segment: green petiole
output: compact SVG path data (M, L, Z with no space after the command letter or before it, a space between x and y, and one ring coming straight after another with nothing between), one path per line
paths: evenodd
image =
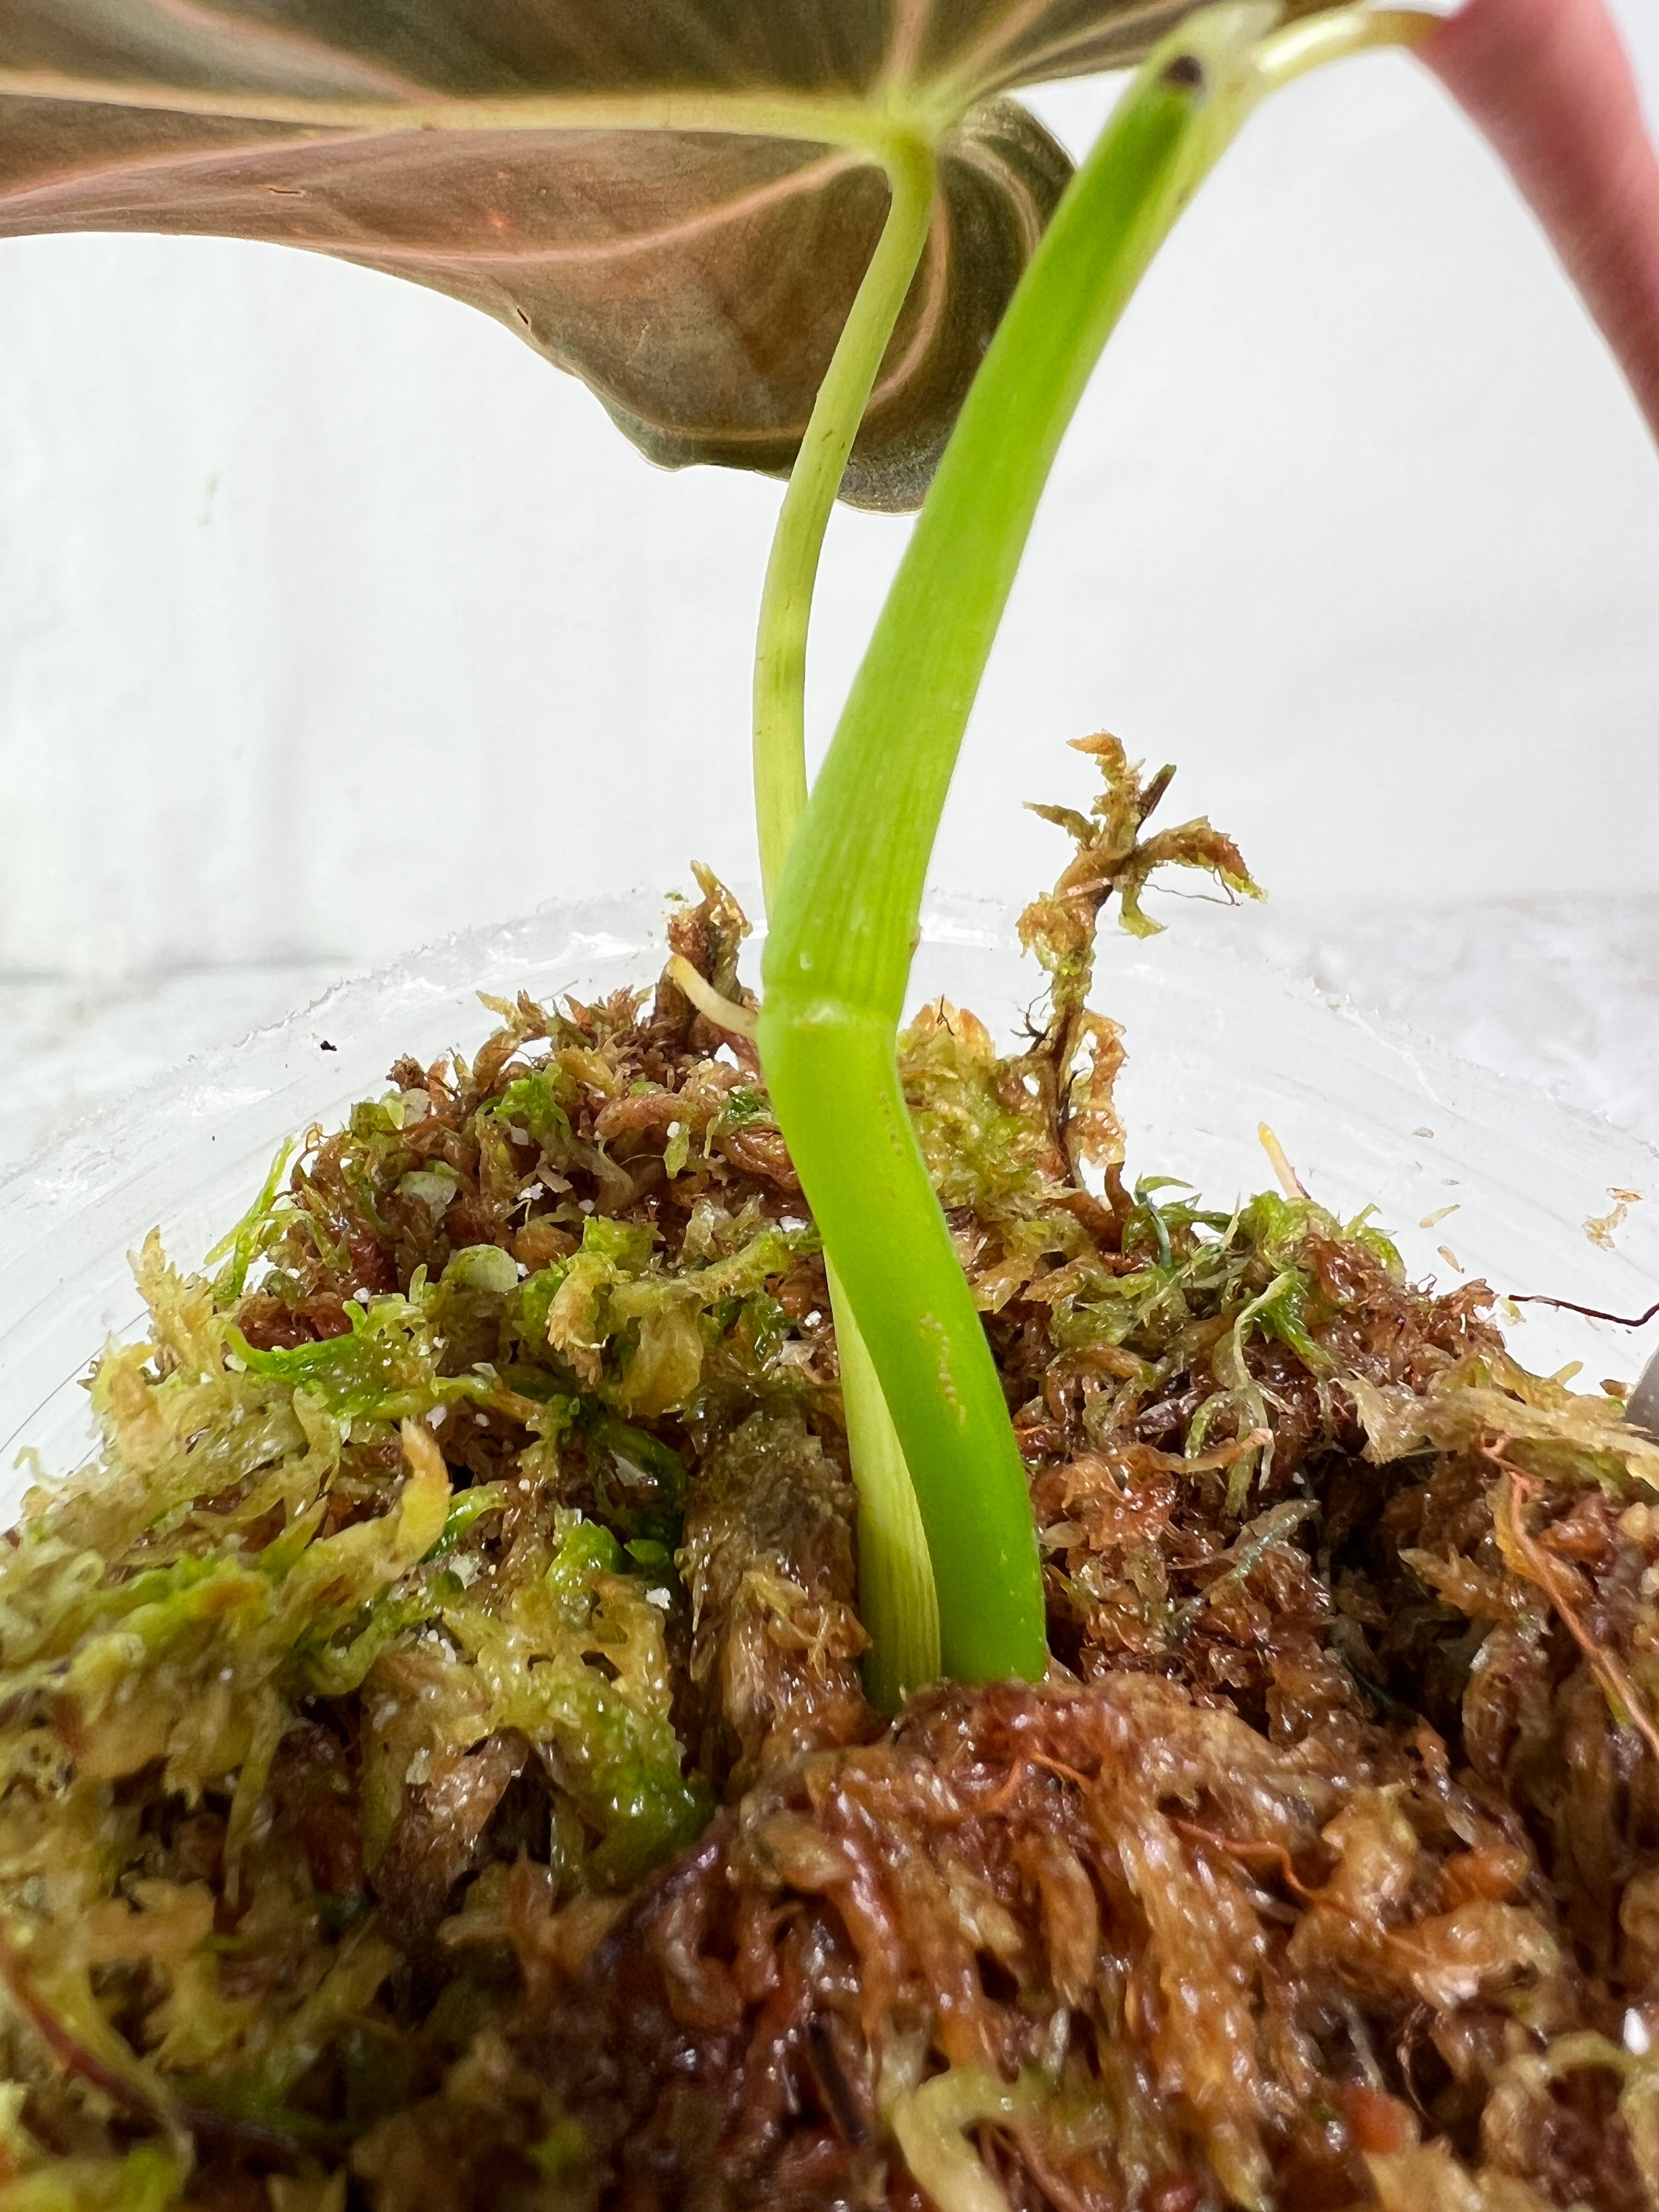
M763 592L755 668L753 769L763 880L769 908L807 798L805 743L806 651L811 602L830 516L887 349L925 248L932 222L938 167L929 149L917 140L900 140L886 157L892 200L884 230L822 386L782 504ZM833 1267L828 1280L837 1335L851 1464L860 1498L859 1556L861 1617L873 1640L866 1686L878 1708L895 1711L908 1691L938 1677L940 1663L937 1599L913 1486L875 1368Z
M895 143L885 161L892 195L889 216L821 387L782 503L763 589L753 689L753 775L763 883L769 908L776 895L791 843L806 804L805 702L807 639L811 603L829 520L890 341L927 244L933 209L938 166L929 148L916 139Z
M1234 0L1191 18L1153 52L1061 202L976 377L869 647L790 855L771 919L759 1037L772 1097L818 1224L871 1352L913 1481L937 1589L944 1670L959 1678L1041 1677L1048 1665L1041 1576L1025 1481L994 1363L910 1125L894 1057L927 867L964 729L1049 470L1098 356L1138 282L1187 202L1266 90L1328 55L1413 34L1429 19L1348 12L1272 38L1279 12L1268 0Z
M760 1028L769 1084L814 1212L869 1348L913 1483L938 1598L942 1669L957 1679L1041 1678L1048 1664L1041 1579L1030 1508L999 1378L912 1131L894 1064L896 1017L862 1010L844 998L769 988Z
M866 1692L878 1711L896 1713L910 1692L938 1679L942 1670L939 1601L931 1556L914 1484L874 1361L854 1317L852 1304L831 1264L828 1270L836 1335L851 1464L859 1498L858 1538L859 1613L872 1642L863 1668Z

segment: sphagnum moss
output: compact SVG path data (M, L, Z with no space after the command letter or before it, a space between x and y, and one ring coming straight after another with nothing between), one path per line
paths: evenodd
M1101 915L1172 862L1253 889L1236 848L1204 822L1151 827L1163 790L1100 738L1096 805L1048 810L1076 856L1021 925L1051 984L1046 1014L1011 1055L965 1010L926 1006L899 1042L905 1104L1006 1406L1042 1559L1048 1685L914 1695L891 1724L867 1701L843 1404L822 1250L744 1033L713 1025L673 979L738 1010L740 916L717 884L670 928L674 962L658 990L592 1006L508 1003L476 1059L398 1063L386 1094L280 1163L207 1279L140 1255L150 1335L98 1364L96 1463L30 1500L0 1570L0 1960L9 1993L3 2209L93 2205L472 2206L866 2201L906 2168L942 2204L1170 2202L1453 2207L1639 2206L1652 2179L1653 2076L1610 2032L1659 1973L1646 1925L1657 1819L1641 1747L1655 1729L1659 1451L1602 1401L1529 1377L1504 1354L1481 1284L1442 1297L1413 1288L1379 1229L1281 1194L1217 1211L1165 1176L1127 1176L1112 1087L1123 1042L1087 1002Z

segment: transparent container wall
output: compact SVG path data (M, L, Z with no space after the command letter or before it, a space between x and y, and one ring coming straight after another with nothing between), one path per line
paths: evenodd
M1344 1216L1372 1204L1414 1273L1444 1285L1480 1273L1502 1294L1539 1291L1626 1314L1644 1309L1659 1285L1659 1159L1644 1146L1513 1081L1458 1063L1240 961L1182 945L1178 932L1141 943L1109 931L1103 940L1095 1003L1123 1024L1129 1058L1119 1093L1130 1143L1129 1173L1182 1176L1221 1206L1273 1180L1257 1130L1269 1124L1311 1194ZM282 1140L315 1122L333 1127L356 1099L380 1095L395 1058L474 1052L493 1023L475 994L592 996L653 980L662 961L662 905L642 897L549 909L523 922L449 941L378 975L342 987L302 1013L136 1095L125 1109L83 1125L0 1191L0 1510L9 1515L29 1476L14 1465L24 1445L58 1472L83 1458L91 1439L82 1377L107 1336L131 1334L142 1319L126 1255L156 1225L175 1261L191 1267L248 1205ZM1012 911L945 898L930 902L914 977L915 1001L943 993L1011 1038L1040 988L1038 971L1018 954ZM1511 1333L1516 1354L1540 1372L1582 1360L1586 1384L1633 1376L1658 1337L1533 1306ZM1608 1251L1587 1235L1586 1221L1607 1215L1616 1190L1652 1194L1655 1205L1633 1204ZM746 972L757 975L758 932Z

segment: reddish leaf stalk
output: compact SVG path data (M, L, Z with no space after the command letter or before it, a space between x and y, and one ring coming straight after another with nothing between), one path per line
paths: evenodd
M1417 50L1498 152L1536 216L1622 368L1654 434L1659 440L1659 163L1647 131L1630 61L1602 0L1470 0L1470 4L1437 28Z

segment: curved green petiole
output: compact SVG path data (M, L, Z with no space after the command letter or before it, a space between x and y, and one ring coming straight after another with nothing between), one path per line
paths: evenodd
M884 153L892 197L886 222L820 391L782 503L763 587L754 676L753 775L763 886L770 907L805 802L805 708L807 640L812 599L830 517L892 334L924 252L933 222L938 167L930 149L916 139L900 137ZM928 1553L910 1477L876 1370L832 1267L828 1282L836 1329L851 1465L859 1495L860 1610L872 1644L866 1670L866 1689L878 1710L896 1711L909 1691L937 1678L940 1669L938 1607Z
M860 669L789 858L770 926L759 1037L771 1095L815 1215L872 1357L911 1474L934 1572L945 1671L970 1680L1043 1674L1047 1662L1040 1568L1026 1486L995 1368L917 1146L897 1077L895 1053L926 871L962 737L1048 475L1091 371L1130 295L1184 205L1266 89L1334 53L1401 37L1432 20L1347 12L1273 36L1279 9L1264 0L1233 0L1190 18L1151 56L1061 202L975 379Z
M927 244L933 213L938 166L930 149L917 139L898 138L884 156L892 196L889 215L817 397L787 487L763 587L753 687L753 775L763 883L769 906L775 901L793 838L805 806L805 697L808 631L812 599L829 520L884 356Z

